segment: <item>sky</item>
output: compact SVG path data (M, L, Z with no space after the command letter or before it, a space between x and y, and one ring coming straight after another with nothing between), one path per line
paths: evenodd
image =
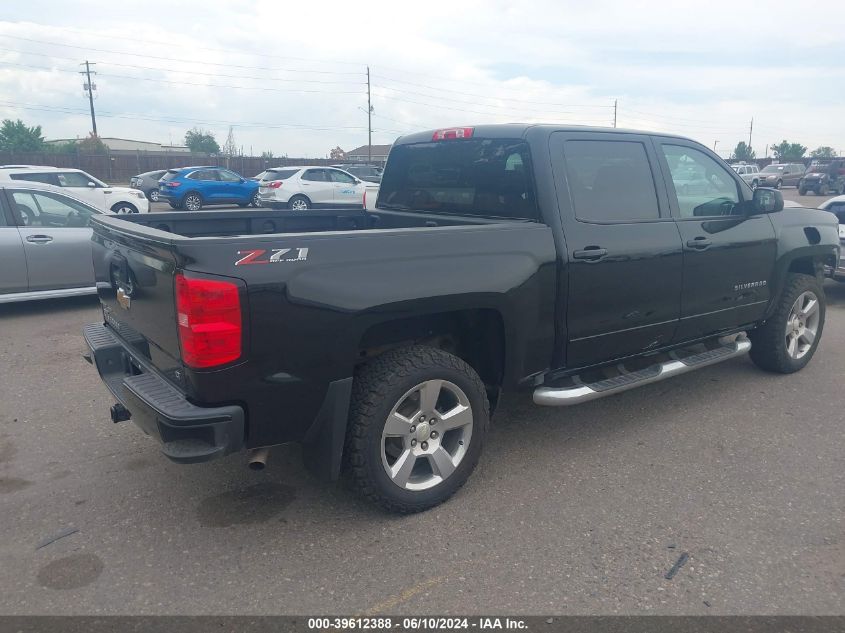
M41 126L47 139L85 137L92 128L79 69L85 59L95 63L97 125L100 136L179 144L192 126L212 131L222 146L231 125L236 144L247 154L271 150L276 156L324 157L337 145L346 151L367 143L367 65L371 74L372 143L388 144L403 133L443 127L502 122L534 122L613 126L615 102L617 127L675 133L694 138L727 157L739 141L748 142L752 118L751 143L760 158L767 146L785 139L813 148L826 144L845 155L845 1L825 0L805 6L778 0L762 2L644 2L617 0L518 2L460 0L415 2L320 2L179 0L171 3L31 0L4 4L0 28L0 119L10 118ZM812 20L797 19L811 10Z

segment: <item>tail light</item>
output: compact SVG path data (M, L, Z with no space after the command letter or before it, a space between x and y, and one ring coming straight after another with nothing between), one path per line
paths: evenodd
M169 181L165 183L166 186L171 187L179 187L181 184L181 182L175 181Z
M267 186L271 189L277 189L281 187L283 183L283 181L279 180L275 181L271 181Z
M199 369L212 367L237 360L241 356L242 336L242 319L238 285L231 282L187 277L180 273L175 276L175 287L178 328L182 353L182 359L187 366Z
M458 128L451 128L436 130L432 137L433 141L457 139L465 139L473 137L474 128L470 127L460 127Z

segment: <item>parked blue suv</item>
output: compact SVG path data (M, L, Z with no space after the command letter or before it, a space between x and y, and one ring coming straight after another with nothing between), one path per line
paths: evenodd
M166 200L173 209L181 208L190 211L199 211L204 205L219 204L237 204L243 208L249 205L260 206L258 195L258 182L246 179L228 169L212 166L197 166L169 169L159 181L159 199Z

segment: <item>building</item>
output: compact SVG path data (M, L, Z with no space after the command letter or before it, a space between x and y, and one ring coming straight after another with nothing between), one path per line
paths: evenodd
M100 140L108 147L110 151L118 153L127 152L139 152L174 153L190 153L188 147L183 145L174 145L143 141L134 140L111 137L100 137ZM54 139L46 141L47 144L60 144L84 140L77 138L75 139Z
M374 145L371 146L371 160L368 156L368 145L364 145L344 153L346 161L365 162L369 160L374 163L383 164L385 163L392 145Z

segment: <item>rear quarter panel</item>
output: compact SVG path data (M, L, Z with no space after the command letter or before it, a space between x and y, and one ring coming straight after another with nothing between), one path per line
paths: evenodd
M544 225L518 223L467 227L447 227L252 237L244 240L194 239L178 251L177 267L244 279L248 287L250 350L249 361L229 370L188 374L192 392L200 402L246 400L251 422L248 445L255 446L298 440L304 436L322 402L330 382L353 376L361 340L368 329L386 321L467 309L490 309L500 313L504 327L506 383L514 384L527 375L547 369L553 347L556 270L555 249L550 229ZM275 262L267 261L275 249L289 249ZM248 262L242 259L259 250L265 251Z

